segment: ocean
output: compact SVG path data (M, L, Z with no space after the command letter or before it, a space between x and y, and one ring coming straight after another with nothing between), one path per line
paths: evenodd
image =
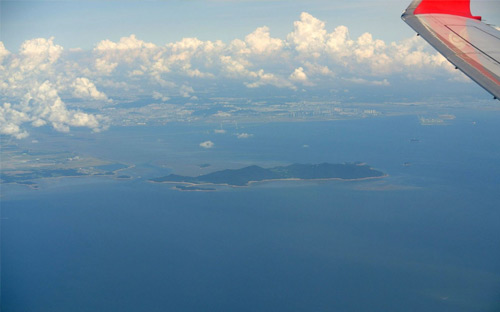
M225 134L213 133L220 125L168 124L164 126L115 128L99 134L56 135L46 144L49 148L69 150L136 166L123 173L133 176L132 180L118 180L107 177L62 178L41 180L39 190L13 185L2 185L1 270L1 310L5 312L24 311L427 311L500 311L500 160L500 112L458 110L448 126L422 126L416 116L399 116L339 121L250 124L224 124ZM149 183L146 179L171 173L192 174L253 164L264 166L297 163L337 163L363 161L390 175L383 179L364 181L284 181L257 183L245 188L220 187L216 192L184 192L171 189L172 185ZM213 149L203 149L198 144L208 139L214 143ZM245 140L236 138L241 133L250 134ZM209 168L200 168L198 164L211 164Z

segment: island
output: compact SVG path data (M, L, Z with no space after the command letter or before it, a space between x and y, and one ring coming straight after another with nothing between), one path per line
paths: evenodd
M355 163L333 164L328 163L314 164L294 164L286 166L280 166L269 168L265 168L255 165L250 166L239 169L228 169L214 172L194 177L184 176L173 174L161 177L150 179L149 182L164 183L170 183L194 185L210 184L217 185L242 186L247 186L251 183L255 182L279 180L360 180L377 178L381 178L387 176L382 172L374 169L364 163Z

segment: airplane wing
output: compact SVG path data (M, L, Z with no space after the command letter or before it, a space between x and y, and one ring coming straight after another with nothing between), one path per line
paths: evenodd
M402 19L439 52L459 69L494 96L495 99L500 99L500 31L482 22L481 17L472 15L470 9L470 0L414 0L403 13Z

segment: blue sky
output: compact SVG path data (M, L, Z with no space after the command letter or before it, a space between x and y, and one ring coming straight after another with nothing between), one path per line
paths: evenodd
M282 37L291 30L293 21L297 19L301 12L307 12L325 22L330 29L340 25L348 26L352 35L357 36L368 31L376 37L386 41L397 41L414 34L400 19L400 15L411 0L386 0L382 1L368 0L310 0L306 1L284 0L267 1L263 0L225 0L205 1L197 0L173 1L1 1L1 11L0 28L1 40L9 51L16 50L24 40L40 37L55 37L57 43L65 47L90 49L99 41L103 39L117 40L122 37L135 34L144 40L159 44L180 40L185 37L196 37L203 40L219 40L227 41L244 36L260 26L268 26L273 36ZM489 23L500 24L500 5L493 0L472 0L472 13L482 15Z
M401 12L408 4L409 0L375 1L340 1L336 0L324 1L313 0L305 1L205 1L189 0L187 1L2 1L1 38L8 50L16 50L24 40L40 37L55 37L57 43L69 48L80 47L86 49L92 48L97 42L103 39L117 40L121 37L136 34L139 38L158 44L177 41L185 37L196 37L203 40L219 40L227 41L245 36L259 26L268 26L272 31L273 36L282 37L292 29L293 22L305 11L322 20L332 29L339 25L347 25L354 36L369 30L375 37L390 41L399 40L413 34L400 19Z

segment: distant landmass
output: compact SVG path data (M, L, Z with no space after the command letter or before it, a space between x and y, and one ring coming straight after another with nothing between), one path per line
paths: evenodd
M121 170L129 167L128 165L120 164L120 163L83 168L54 168L54 166L51 168L33 168L33 167L20 170L10 170L0 171L0 183L16 183L22 185L28 186L34 189L38 189L38 185L33 180L48 178L71 177L98 176L107 176L114 175ZM130 176L122 175L116 177L119 179L130 179Z
M295 179L306 180L331 179L352 180L357 180L373 178L380 178L386 175L382 172L374 169L366 164L357 162L359 163L332 164L328 163L314 164L294 164L287 166L279 166L271 168L265 168L255 165L246 167L239 169L229 169L218 171L195 177L184 176L173 174L166 176L150 179L151 182L164 183L183 183L195 185L204 184L214 184L236 186L247 186L252 182L274 180Z
M26 186L37 190L39 187L37 182L42 179L53 178L76 177L101 176L114 176L118 179L131 179L132 177L125 175L119 175L119 172L133 166L120 163L116 163L85 155L79 155L73 152L63 151L52 151L33 149L27 149L20 146L17 143L7 142L0 135L0 157L1 161L0 172L0 184L17 184Z

